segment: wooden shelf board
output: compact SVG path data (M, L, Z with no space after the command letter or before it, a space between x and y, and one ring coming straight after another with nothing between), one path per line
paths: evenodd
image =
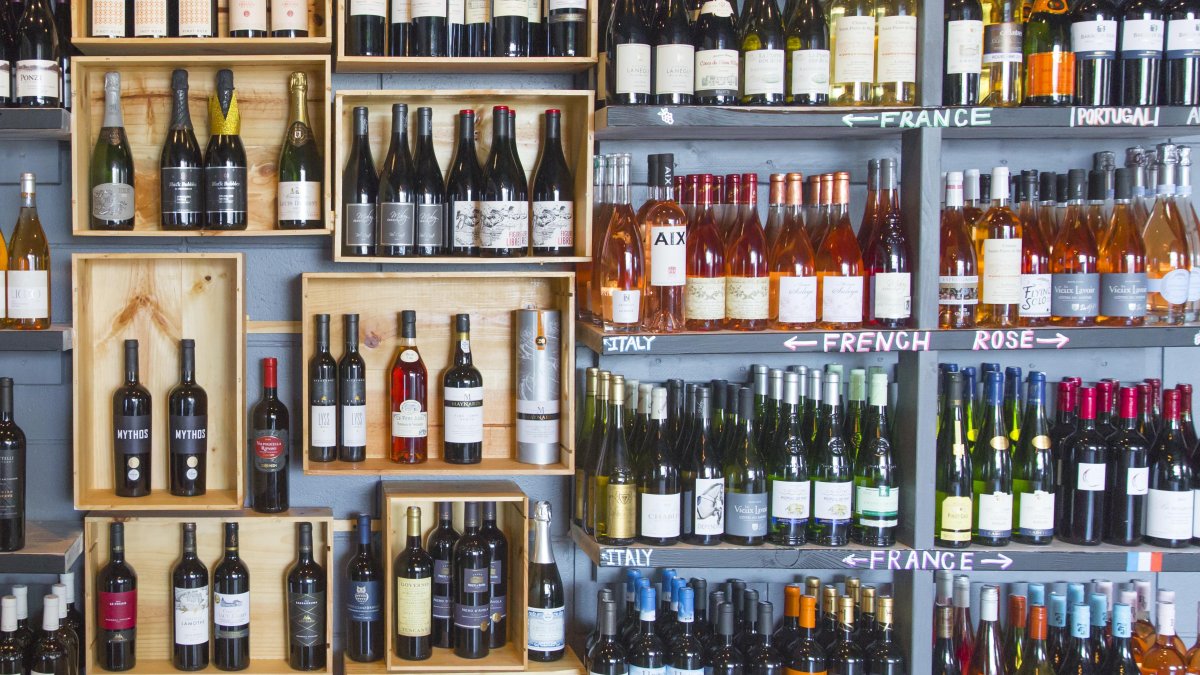
M522 463L510 458L484 458L479 464L452 464L433 457L423 464L399 464L384 458L369 458L365 461L357 463L335 462L324 463L309 461L304 473L308 475L331 476L369 475L386 476L432 476L449 475L486 476L559 476L572 475L573 471L561 462L545 466Z
M586 672L580 660L569 647L563 658L553 662L540 662L529 660L526 669L522 672L535 673L542 675L582 675ZM345 657L344 662L344 672L348 675L381 675L389 672L384 659L369 663L357 662ZM489 669L464 668L453 672L457 675L491 675L496 671Z
M253 675L294 675L298 672L290 667L286 660L280 659L266 659L252 658L247 668L238 672ZM139 658L135 667L123 672L135 675L158 675L179 672L169 660L148 660ZM188 672L201 673L221 673L228 672L217 669L211 662L205 669ZM332 672L332 668L327 667L325 670L313 671L318 673L325 672Z
M74 331L71 325L53 324L48 329L40 330L22 330L6 329L0 330L0 352L7 351L70 351L73 346Z
M26 546L19 551L0 553L0 573L11 574L60 574L70 571L82 553L83 549L81 528L79 523L52 521L26 521Z
M510 258L496 258L457 256L416 257L418 256L400 257L370 256L358 257L341 255L339 246L335 254L335 262L383 264L416 264L421 265L436 264L440 265L459 264L482 264L487 265L508 264L525 266L555 264L570 264L590 262L592 257L586 256L530 256Z
M266 237L323 236L332 235L332 227L318 229L290 230L273 229L267 230L256 229L252 230L188 230L172 231L157 229L138 229L121 231L103 230L78 230L72 233L76 236L89 237L116 237L120 238L139 237L183 237L187 238L204 237Z
M225 511L241 509L243 505L239 499L235 489L214 490L210 488L204 495L193 497L182 497L171 495L167 489L154 490L149 496L135 498L119 497L110 490L90 489L76 494L75 510L104 511Z
M158 55L168 56L225 55L322 55L330 53L333 41L328 37L281 38L110 38L79 37L72 39L72 43L83 55L96 56L135 56Z
M340 73L461 73L484 74L521 73L569 73L585 71L596 64L596 59L591 57L529 57L515 58L493 57L399 57L341 56L336 59L335 72Z
M70 141L71 112L62 108L2 108L0 112L0 140L16 140L20 141L37 140L49 140Z

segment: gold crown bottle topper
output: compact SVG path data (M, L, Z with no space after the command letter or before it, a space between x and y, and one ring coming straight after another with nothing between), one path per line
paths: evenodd
M228 69L221 69L217 75L217 87L215 93L210 97L209 104L210 131L211 135L238 135L240 131L240 116L234 88L232 71Z

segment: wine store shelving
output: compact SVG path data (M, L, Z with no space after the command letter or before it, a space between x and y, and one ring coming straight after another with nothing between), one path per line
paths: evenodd
M42 351L61 352L70 351L74 344L74 331L71 325L53 324L47 329L32 331L8 329L0 330L0 352L15 351Z
M71 571L77 561L83 552L83 540L80 526L77 522L27 520L25 545L20 551L0 553L0 574L59 574Z
M72 113L62 108L0 108L0 140L46 140L69 141L72 127Z

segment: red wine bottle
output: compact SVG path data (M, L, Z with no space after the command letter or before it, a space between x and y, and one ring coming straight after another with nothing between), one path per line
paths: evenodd
M152 401L149 391L139 382L138 341L132 339L124 341L125 355L125 382L113 395L113 423L115 462L114 466L115 474L114 483L116 495L124 497L141 497L151 494L151 480Z
M239 549L238 524L234 522L224 524L224 556L214 570L212 603L214 632L213 665L219 670L228 671L243 670L250 665L250 578L247 566L240 557Z
M338 365L329 350L329 314L316 314L315 352L309 363L309 441L308 456L310 461L321 462L335 461L337 454L337 377Z
M447 216L449 233L447 243L449 254L455 256L479 256L482 219L480 200L484 184L483 171L478 162L475 140L475 114L473 110L461 110L458 117L458 141L448 178L446 192Z
M348 56L384 56L384 39L387 23L386 13L388 0L350 0L345 3L346 9L345 37L346 41L345 49ZM402 53L393 53L392 56L402 56Z
M408 110L405 104L397 103L392 105L392 128L390 145L379 175L378 207L375 253L380 256L399 257L414 255L416 240L415 166L408 145Z
M491 57L529 57L529 9L527 0L493 0L492 5L491 38Z
M276 513L288 510L288 456L290 449L290 428L288 410L277 396L277 359L272 357L262 359L263 373L263 395L252 411L250 432L249 451L252 458L252 502L254 510L263 513Z
M384 653L383 634L384 619L383 615L384 597L382 574L378 561L372 549L371 518L366 514L359 514L356 528L357 548L346 569L346 574L349 590L344 594L346 610L346 656L355 662L372 662L381 659Z
M494 106L493 111L493 137L491 151L485 167L485 180L482 198L482 256L487 257L518 257L527 255L529 235L529 213L528 188L525 173L513 148L511 134L514 127L507 106Z
M445 254L444 216L445 186L443 175L434 150L432 123L432 108L422 107L417 109L417 135L414 157L416 168L415 195L417 220L416 231L416 255L421 256L435 256Z
M452 507L451 502L437 502L438 525L429 536L426 547L433 560L432 613L432 646L447 649L453 647L452 624L452 581L451 570L454 548L460 536L453 526Z
M545 129L542 145L542 154L533 174L532 201L532 221L531 236L534 256L571 256L574 252L574 183L562 149L561 130L561 112L555 108L545 111Z
M454 548L452 571L453 583L453 636L454 654L460 658L469 659L485 659L489 654L489 632L491 628L491 587L490 580L491 552L487 540L481 532L480 503L466 501L464 509L464 531Z
M497 526L497 504L493 501L483 502L483 522L480 533L486 542L490 553L489 575L491 622L489 637L489 648L502 648L507 642L507 593L509 578L509 544L504 534Z
M358 350L359 332L359 314L347 314L343 315L345 350L338 365L339 417L340 439L338 449L338 460L345 462L360 462L366 459L367 426L366 417L366 365Z
M1098 545L1107 524L1105 497L1107 468L1110 452L1108 444L1096 429L1096 389L1088 387L1078 390L1081 399L1079 429L1066 443L1059 492L1059 504L1063 511L1058 523L1057 534L1061 540L1080 545Z
M547 56L554 57L572 57L584 55L586 50L587 4L576 0L547 0L547 41L548 45Z
M1192 536L1192 501L1193 477L1189 461L1190 449L1185 442L1179 418L1179 391L1168 390L1163 393L1164 404L1162 425L1156 441L1152 448L1146 509L1146 542L1156 546L1179 548L1190 545Z
M432 654L431 642L432 632L431 614L434 561L421 546L421 508L411 505L407 510L407 534L406 547L399 553L394 562L396 596L394 650L401 659L413 661L429 659Z
M108 671L123 671L133 669L136 664L137 576L134 570L125 560L124 523L114 522L109 525L109 560L98 572L96 580L96 611L98 636L97 659L99 667ZM58 627L57 605L50 611L44 611L44 632L56 631ZM49 615L53 615L53 627L48 627ZM56 670L47 670L43 672L60 672Z
M11 552L20 550L25 547L26 440L24 433L14 420L13 411L13 382L12 378L2 377L0 381L0 552Z
M408 47L410 56L423 57L448 57L448 2L444 0L417 0L411 3L412 23Z
M376 207L379 185L368 135L368 109L362 106L353 108L353 139L342 179L342 239L340 243L343 256L369 256L373 253L376 224Z
M180 381L171 391L168 400L169 480L170 493L177 496L196 496L206 494L206 463L208 451L207 436L208 424L206 391L195 381L195 342L189 338L180 341L181 352Z
M1134 546L1141 543L1143 537L1144 519L1149 480L1149 443L1137 430L1137 389L1133 387L1121 387L1118 394L1119 402L1117 433L1109 439L1113 454L1110 461L1114 471L1112 487L1108 492L1109 525L1104 540L1109 543L1125 546Z
M202 670L208 666L210 641L209 630L209 576L207 568L197 557L196 546L196 523L183 523L182 557L171 570L173 594L173 654L172 663L177 670L186 671Z
M327 646L326 634L327 630L326 575L324 569L313 557L312 523L301 521L298 525L297 559L287 574L287 598L289 653L288 662L291 669L303 671L323 670L326 666Z

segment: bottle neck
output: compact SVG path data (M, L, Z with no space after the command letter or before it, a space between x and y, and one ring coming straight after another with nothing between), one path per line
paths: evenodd
M307 104L306 97L307 87L293 87L290 92L290 98L289 127L298 123L308 127Z
M123 128L123 118L119 90L106 89L105 94L105 103L103 120L102 125L105 128Z
M550 524L548 521L538 520L535 523L534 551L531 562L550 565L555 563L555 561L550 539Z
M188 102L188 91L185 87L173 90L173 99L172 118L171 129L179 129L188 130L192 128L192 124Z
M462 152L470 151L474 156L475 140L475 116L459 115L458 136L459 147L463 149Z
M136 348L127 348L125 358L125 381L126 385L137 385L139 378L138 352Z
M455 351L454 362L456 366L472 365L472 356L470 346L470 337L468 331L457 331L455 341Z
M181 365L181 382L185 384L195 384L194 348L184 348L182 352Z

